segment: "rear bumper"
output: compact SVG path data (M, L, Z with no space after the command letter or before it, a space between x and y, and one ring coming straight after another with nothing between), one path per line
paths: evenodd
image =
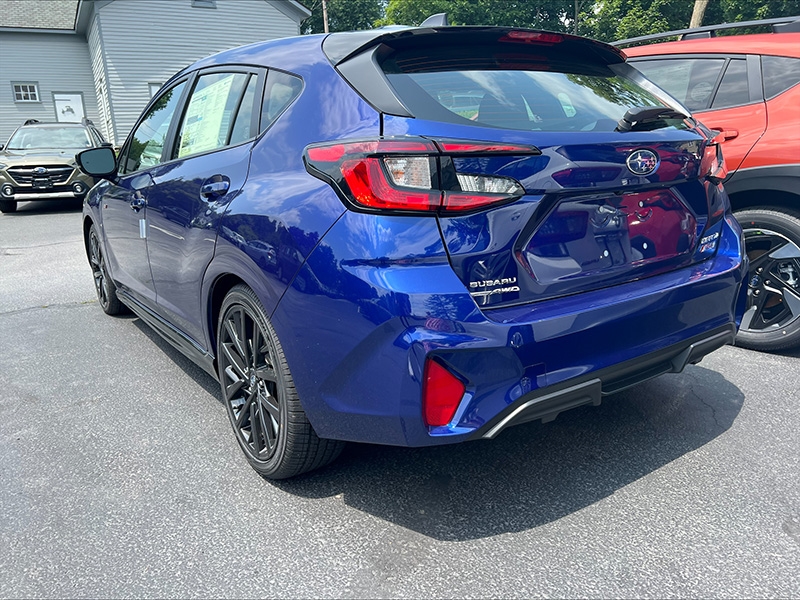
M481 312L446 262L404 266L362 265L349 271L348 290L358 289L358 298L333 292L333 287L316 296L290 286L272 318L284 347L303 406L320 437L393 445L423 446L494 437L510 425L535 419L551 419L563 410L584 404L597 404L603 396L666 372L676 372L722 345L732 342L744 307L743 282L746 272L740 228L733 218L725 221L716 256L691 267L614 287L516 307ZM434 357L466 382L466 392L450 425L430 429L422 420L421 385L426 358ZM324 284L327 274L320 268L313 273ZM315 265L313 255L300 271L309 270ZM341 269L336 276L345 282Z
M554 420L561 412L584 405L600 405L602 398L619 392L665 373L682 372L686 365L698 363L704 356L725 345L734 343L736 330L732 323L718 329L698 336L692 339L590 374L572 379L566 382L529 393L500 413L477 432L480 438L495 438L505 427L541 419L543 423Z
M32 192L17 190L12 196L0 196L0 199L6 200L23 201L41 201L46 200L69 199L83 198L88 188L83 192L78 194L71 190L47 192Z

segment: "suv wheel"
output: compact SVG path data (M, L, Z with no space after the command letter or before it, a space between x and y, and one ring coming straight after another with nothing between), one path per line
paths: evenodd
M800 345L800 213L777 208L760 208L741 211L734 213L744 231L746 250L750 263L748 287L748 305L736 340L737 345L761 351L777 351Z
M16 212L17 206L17 201L11 200L0 200L0 213L12 213Z

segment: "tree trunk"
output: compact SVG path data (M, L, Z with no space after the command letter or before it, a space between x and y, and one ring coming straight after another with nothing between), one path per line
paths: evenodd
M700 27L702 24L703 18L707 7L709 3L709 0L695 0L692 14L691 19L689 26L691 28Z

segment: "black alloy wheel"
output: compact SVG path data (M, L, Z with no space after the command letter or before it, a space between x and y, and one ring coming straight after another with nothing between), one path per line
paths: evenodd
M753 209L737 212L736 216L744 230L746 252L750 261L747 285L747 306L737 338L737 344L748 348L765 351L777 351L800 345L800 214L780 209Z
M116 286L108 275L106 263L102 246L95 225L91 225L89 232L89 237L87 246L88 256L92 272L99 304L105 313L109 315L116 315L125 311L125 307L119 300L116 293Z
M262 476L272 479L284 479L323 466L336 458L344 446L343 442L320 439L313 430L302 408L281 347L262 306L254 292L247 286L237 285L228 293L221 308L217 339L218 372L224 403L238 442L250 464Z

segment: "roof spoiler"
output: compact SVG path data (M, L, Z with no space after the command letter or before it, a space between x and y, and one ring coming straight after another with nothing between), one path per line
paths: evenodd
M445 27L449 26L449 21L447 13L437 13L426 18L420 25L420 27Z
M734 23L729 23L670 31L657 34L642 36L611 42L612 46L619 47L630 46L642 43L660 40L672 37L680 37L681 40L690 39L716 37L716 32L727 30L760 26L771 26L774 33L800 32L800 15L794 16Z
M515 27L485 26L434 26L409 27L395 26L362 31L333 33L324 38L322 49L333 65L337 66L355 56L382 44L403 43L403 39L418 36L430 36L431 40L442 39L438 36L462 36L469 37L472 43L493 39L498 42L503 37L505 41L520 42L520 48L527 46L524 42L528 38L534 39L537 33L543 38L547 36L558 36L565 46L575 47L580 46L587 54L587 58L605 64L623 63L625 59L624 54L619 50L605 43L564 33L559 33ZM440 20L447 17L445 13L428 18L425 23L435 18Z

